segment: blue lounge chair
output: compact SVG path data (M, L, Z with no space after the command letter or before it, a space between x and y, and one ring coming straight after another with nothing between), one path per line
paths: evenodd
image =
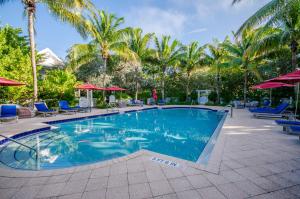
M287 131L285 132L290 133L290 127L293 126L299 126L300 128L300 121L294 120L275 120L275 123L278 125L283 127L283 131Z
M160 100L158 100L157 104L160 105L166 105L166 101L162 99Z
M300 126L291 126L290 128L292 133L295 134L299 135L299 141L300 139Z
M263 101L262 106L263 107L250 107L249 109L250 113L252 109L253 110L260 108L270 108L271 101L267 99Z
M1 108L0 121L5 120L14 120L14 118L17 122L18 121L17 110L16 105L2 105Z
M233 101L233 104L234 108L239 109L244 109L245 108L245 104L242 102L238 100Z
M279 118L283 117L283 114L289 106L289 103L283 102L275 108L265 107L261 108L249 109L250 112L253 113L254 117L274 118Z
M133 99L129 101L128 104L130 106L143 106L143 104L144 104L142 100L135 100Z
M48 109L47 105L43 102L38 102L40 103L36 103L34 104L36 109L37 109L37 113L43 114L44 118L45 117L48 115L55 115L59 112L56 110L54 110Z
M294 126L300 126L300 121L294 120L277 120L275 121L277 125L278 123L278 125L287 127Z
M263 107L269 107L271 103L272 102L268 99L265 99L263 102Z
M80 107L78 106L74 107L70 107L67 101L63 100L61 101L59 101L59 105L60 111L66 112L69 113L75 113L79 111Z

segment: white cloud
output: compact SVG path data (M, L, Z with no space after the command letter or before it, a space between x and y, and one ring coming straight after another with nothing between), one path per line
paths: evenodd
M197 33L205 32L209 29L205 28L198 28L200 29L195 29L189 32L188 33L188 34L192 34Z
M185 7L185 8L190 10L190 14L194 13L197 17L199 17L203 18L216 15L216 13L223 12L242 12L253 7L257 4L257 1L262 1L267 2L267 0L245 0L233 5L232 4L232 0L168 0L171 5L174 5L180 8Z
M177 11L173 10L165 10L160 8L154 7L132 7L125 17L127 22L130 25L134 27L138 27L142 28L144 32L151 33L155 33L160 36L161 35L171 35L171 36L179 34L184 31L184 27L187 17L183 14Z
M194 7L196 10L197 16L200 17L205 17L212 14L212 10L210 6L209 5L199 1L195 1L194 3Z

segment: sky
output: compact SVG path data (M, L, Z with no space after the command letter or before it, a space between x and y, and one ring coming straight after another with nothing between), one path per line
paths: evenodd
M231 4L232 0L92 0L97 8L115 14L116 16L125 18L125 23L123 26L139 27L143 29L144 33L153 32L158 36L165 35L170 35L172 38L180 40L183 44L187 44L193 41L197 41L203 45L210 42L215 39L223 40L228 35L232 35L232 31L236 31L243 22L270 0L245 0L238 4L233 6ZM80 43L88 43L88 40L83 40L76 30L68 24L64 23L53 17L46 7L42 5L38 5L37 9L36 30L36 43L38 51L48 47L60 57L64 59L68 50L72 45ZM0 6L0 26L9 24L15 27L23 28L23 34L27 36L27 20L23 14L24 8L20 0L14 0Z

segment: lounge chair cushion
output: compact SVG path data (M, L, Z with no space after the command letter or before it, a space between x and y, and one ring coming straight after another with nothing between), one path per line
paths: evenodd
M7 118L16 117L16 115L11 115L7 114L9 115L1 115L0 118Z
M8 117L16 117L17 115L17 110L16 105L2 105L1 108L1 115L0 113L1 118Z
M275 114L279 114L283 112L287 107L288 109L289 104L287 103L283 103L279 105L275 108L267 108L269 107L264 108L250 109L249 110L250 112L255 113L264 113Z
M36 108L39 112L48 112L49 110L45 103L36 103L34 104Z
M70 111L79 110L77 109L81 107L70 107L67 101L63 100L61 101L59 101L59 106L61 110L65 110Z
M300 127L300 121L286 120L275 120L275 121L278 125L287 126L295 126L293 125L298 126L299 125Z
M53 110L48 109L48 108L45 103L36 103L34 104L38 112L51 113L53 113L57 111Z
M291 126L290 128L293 132L294 133L300 134L300 126Z

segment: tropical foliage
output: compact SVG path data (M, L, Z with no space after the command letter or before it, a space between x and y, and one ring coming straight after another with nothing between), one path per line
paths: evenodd
M14 102L18 101L19 102L24 103L26 100L31 98L32 92L33 87L32 86L33 79L32 78L31 71L30 58L29 54L30 50L27 38L21 35L22 32L21 29L15 29L8 25L0 28L0 77L4 77L14 79L24 83L28 86L16 87L0 87L0 94L1 98Z
M147 63L151 58L150 58L152 55L154 51L152 51L149 47L150 42L152 38L153 34L149 33L142 35L142 29L138 28L135 29L130 29L129 32L127 40L126 38L128 49L127 53L128 52L129 56L126 56L130 59L127 61L131 63L134 68L133 73L134 71L135 91L135 98L137 101L138 97L138 93L141 82L142 70L143 65Z
M190 84L191 76L194 71L202 66L204 66L205 62L204 60L205 58L205 51L206 46L199 46L199 43L197 42L192 42L191 44L183 47L183 53L181 59L180 57L181 65L181 66L186 76L186 100L187 102L191 93L190 88Z
M80 11L81 11L85 8L92 9L93 6L90 0L62 0L58 1L46 0L23 0L21 1L24 5L25 9L28 19L28 30L30 45L30 51L31 61L33 80L33 99L35 102L38 98L38 86L37 69L36 65L35 46L35 41L34 34L35 30L34 26L34 22L36 15L37 4L44 4L54 16L65 22L68 22L77 28L80 33L84 33L81 31L83 30ZM0 5L4 4L9 2L11 0L0 0Z
M171 37L169 36L162 36L161 41L159 41L158 37L155 37L155 45L156 49L155 50L155 54L153 58L153 62L159 67L159 71L161 86L160 84L162 99L165 99L165 81L167 73L167 72L171 73L175 66L179 65L179 58L182 54L180 46L180 41L176 40L171 41Z
M297 61L297 57L300 35L300 18L299 14L300 6L300 0L272 0L266 5L249 18L240 28L237 33L239 34L246 29L252 28L258 26L262 26L262 34L267 28L274 27L278 29L278 30L275 34L271 34L267 39L266 44L275 48L283 45L289 45L291 52L291 64L295 70L298 66Z
M74 74L70 72L65 70L56 69L47 71L45 77L41 80L40 84L41 96L39 96L43 99L54 99L58 100L65 99L71 101L73 100L74 90L74 85L78 84Z

